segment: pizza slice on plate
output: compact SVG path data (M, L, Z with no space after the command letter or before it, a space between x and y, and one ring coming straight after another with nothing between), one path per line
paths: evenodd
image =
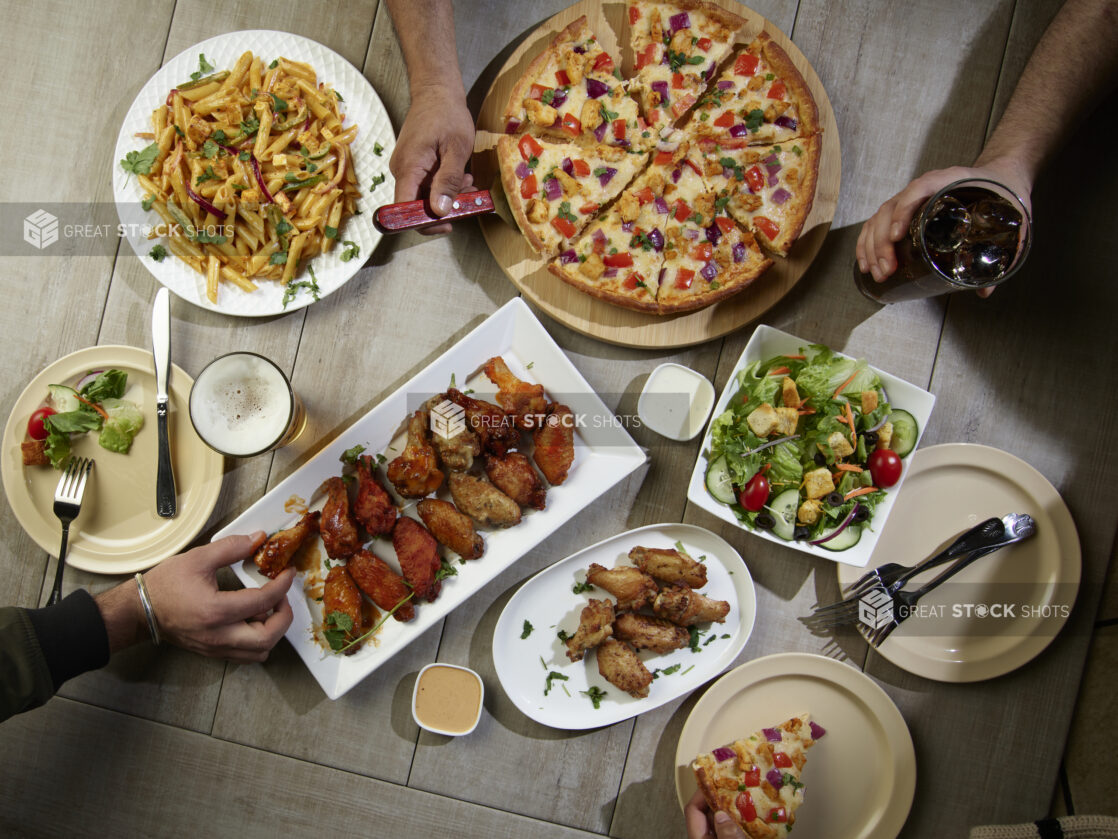
M637 103L628 93L628 83L621 79L611 55L602 47L583 16L561 30L545 51L534 59L511 93L504 117L506 133L513 134L526 131L535 135L628 147L643 148L651 143L651 133L642 138L645 127Z
M806 750L827 732L804 713L773 728L766 728L746 738L697 757L691 764L699 786L711 809L727 812L751 839L777 839L793 829L796 811L804 801L804 784L801 779L806 760Z
M722 73L715 84L701 99L689 123L688 129L697 137L714 140L724 148L753 144L782 143L793 138L815 134L820 130L816 103L804 79L785 51L765 33L761 33Z
M717 5L699 0L678 0L674 2L657 2L653 0L636 0L629 5L630 42L635 59L636 78L640 84L639 93L647 122L652 126L672 125L691 108L703 93L723 59L730 53L735 36L746 20Z
M718 193L719 201L734 218L756 235L759 242L767 250L785 257L800 233L813 205L818 174L821 140L819 135L812 135L770 146L751 146L740 149L728 149L711 146L704 153L704 172L707 181Z
M516 221L529 243L538 253L549 257L564 249L597 214L602 207L622 191L647 162L649 155L603 144L559 143L525 134L518 137L504 135L499 139L497 149L503 188Z
M609 210L598 218L578 241L550 264L549 269L567 283L592 296L628 308L653 312L657 311L656 297L665 240L663 231L668 209L664 199L666 184L663 172L654 167L640 176L620 197Z

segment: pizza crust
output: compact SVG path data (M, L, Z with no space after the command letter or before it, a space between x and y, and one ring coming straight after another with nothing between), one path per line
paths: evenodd
M521 232L535 251L545 257L554 255L558 248L545 243L537 234L528 220L525 201L521 196L519 182L514 171L521 161L517 138L511 135L503 135L498 139L497 152L501 182L508 205Z
M764 41L761 54L773 69L778 78L783 80L799 110L799 125L796 133L804 136L818 133L820 129L816 102L804 78L783 48L766 33L760 33Z

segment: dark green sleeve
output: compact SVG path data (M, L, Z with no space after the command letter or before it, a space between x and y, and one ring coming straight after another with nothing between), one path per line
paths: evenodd
M55 693L53 682L47 662L40 647L27 610L13 607L0 608L0 720L41 705Z

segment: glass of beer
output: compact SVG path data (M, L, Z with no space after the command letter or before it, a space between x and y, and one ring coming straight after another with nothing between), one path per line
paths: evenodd
M189 407L192 424L201 439L211 448L225 456L248 457L274 450L295 440L306 425L305 409L282 370L269 359L252 352L242 351L223 355L209 363L196 378L190 393Z
M880 283L854 265L855 281L860 291L873 302L888 303L928 297L966 289L975 290L996 286L1010 277L1024 262L1031 244L1031 219L1021 200L1005 186L987 179L965 179L950 184L932 196L914 216L907 236L895 245L898 266L893 274Z

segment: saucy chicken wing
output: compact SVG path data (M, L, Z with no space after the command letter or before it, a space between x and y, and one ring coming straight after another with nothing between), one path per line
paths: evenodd
M412 620L415 615L414 605L408 598L413 594L403 578L388 566L385 561L366 550L362 549L355 553L347 562L346 568L357 585L379 607L387 612L403 602L392 615L396 621L405 622Z
M350 504L346 485L342 478L336 476L328 479L323 485L323 490L328 493L319 524L322 538L328 557L332 559L346 558L354 553L360 546L361 542L355 522L350 512Z
M420 409L413 414L408 423L406 447L400 455L389 463L387 473L389 479L401 495L410 498L422 498L436 491L443 482L444 474L439 470L436 454L427 437L428 417L427 411Z
M500 456L518 445L520 436L513 417L498 406L483 400L478 400L466 395L454 388L450 388L446 393L446 397L464 409L468 426L478 436L485 451Z
M638 614L624 613L617 616L614 623L614 637L627 642L637 649L648 649L658 653L667 653L688 646L690 642L690 631L663 619Z
M388 492L381 484L374 472L374 462L372 457L365 455L358 459L356 472L358 484L357 494L353 509L354 517L371 536L378 536L390 533L397 517L397 511Z
M485 472L494 485L521 506L544 510L546 502L546 490L539 476L528 457L519 452L510 452L503 457L487 456L485 462Z
M441 466L450 471L468 471L472 466L475 457L481 453L482 447L479 437L467 427L462 427L461 431L451 436L441 433L432 433L431 442L437 452ZM424 407L429 411L449 400L446 394L438 394L427 401Z
M654 678L633 648L627 643L608 637L597 647L597 660L599 673L612 684L636 698L648 697L648 689Z
M628 555L637 567L654 578L667 583L683 585L696 590L707 584L707 571L706 566L678 550L649 548L639 546L633 548Z
M575 633L566 640L567 656L573 663L583 659L585 651L598 645L613 633L614 610L613 603L608 600L590 599L587 605L581 610L579 627Z
M473 521L470 517L458 511L452 503L437 499L424 499L417 504L417 511L436 540L456 553L464 560L478 559L484 553L485 545L483 538L476 532Z
M352 628L346 631L345 636L346 644L363 635L365 629L363 621L362 596L354 581L344 566L333 566L329 571L325 581L322 600L325 620L324 624L326 629L341 629L333 615L340 614L348 617L352 622ZM346 654L353 654L357 649L357 645L347 649Z
M484 374L499 388L496 397L497 403L509 414L514 417L517 425L526 430L532 428L537 422L547 413L547 403L542 385L531 385L514 376L500 356L488 359L484 367Z
M638 609L647 604L656 595L658 588L654 580L636 568L626 566L613 569L608 569L594 562L589 567L586 578L588 582L603 589L617 599L617 611L629 611Z
M455 504L460 511L475 519L483 526L507 527L519 523L521 516L520 506L487 480L464 473L452 473L448 481L450 490Z
M552 403L546 419L533 433L533 460L551 485L559 485L565 481L574 458L574 434L575 418L570 408L562 404Z
M435 578L442 564L438 552L438 544L427 528L412 518L401 516L397 521L392 533L393 545L405 580L414 591L417 598L425 598L429 603L436 599L441 589L441 581Z
M320 513L315 511L304 514L297 523L290 528L278 531L266 540L256 552L253 558L256 565L265 576L274 579L286 568L295 554L308 537L317 533Z
M667 586L653 599L652 608L656 615L683 627L705 622L723 622L730 609L729 602L715 600L685 587L675 586Z

